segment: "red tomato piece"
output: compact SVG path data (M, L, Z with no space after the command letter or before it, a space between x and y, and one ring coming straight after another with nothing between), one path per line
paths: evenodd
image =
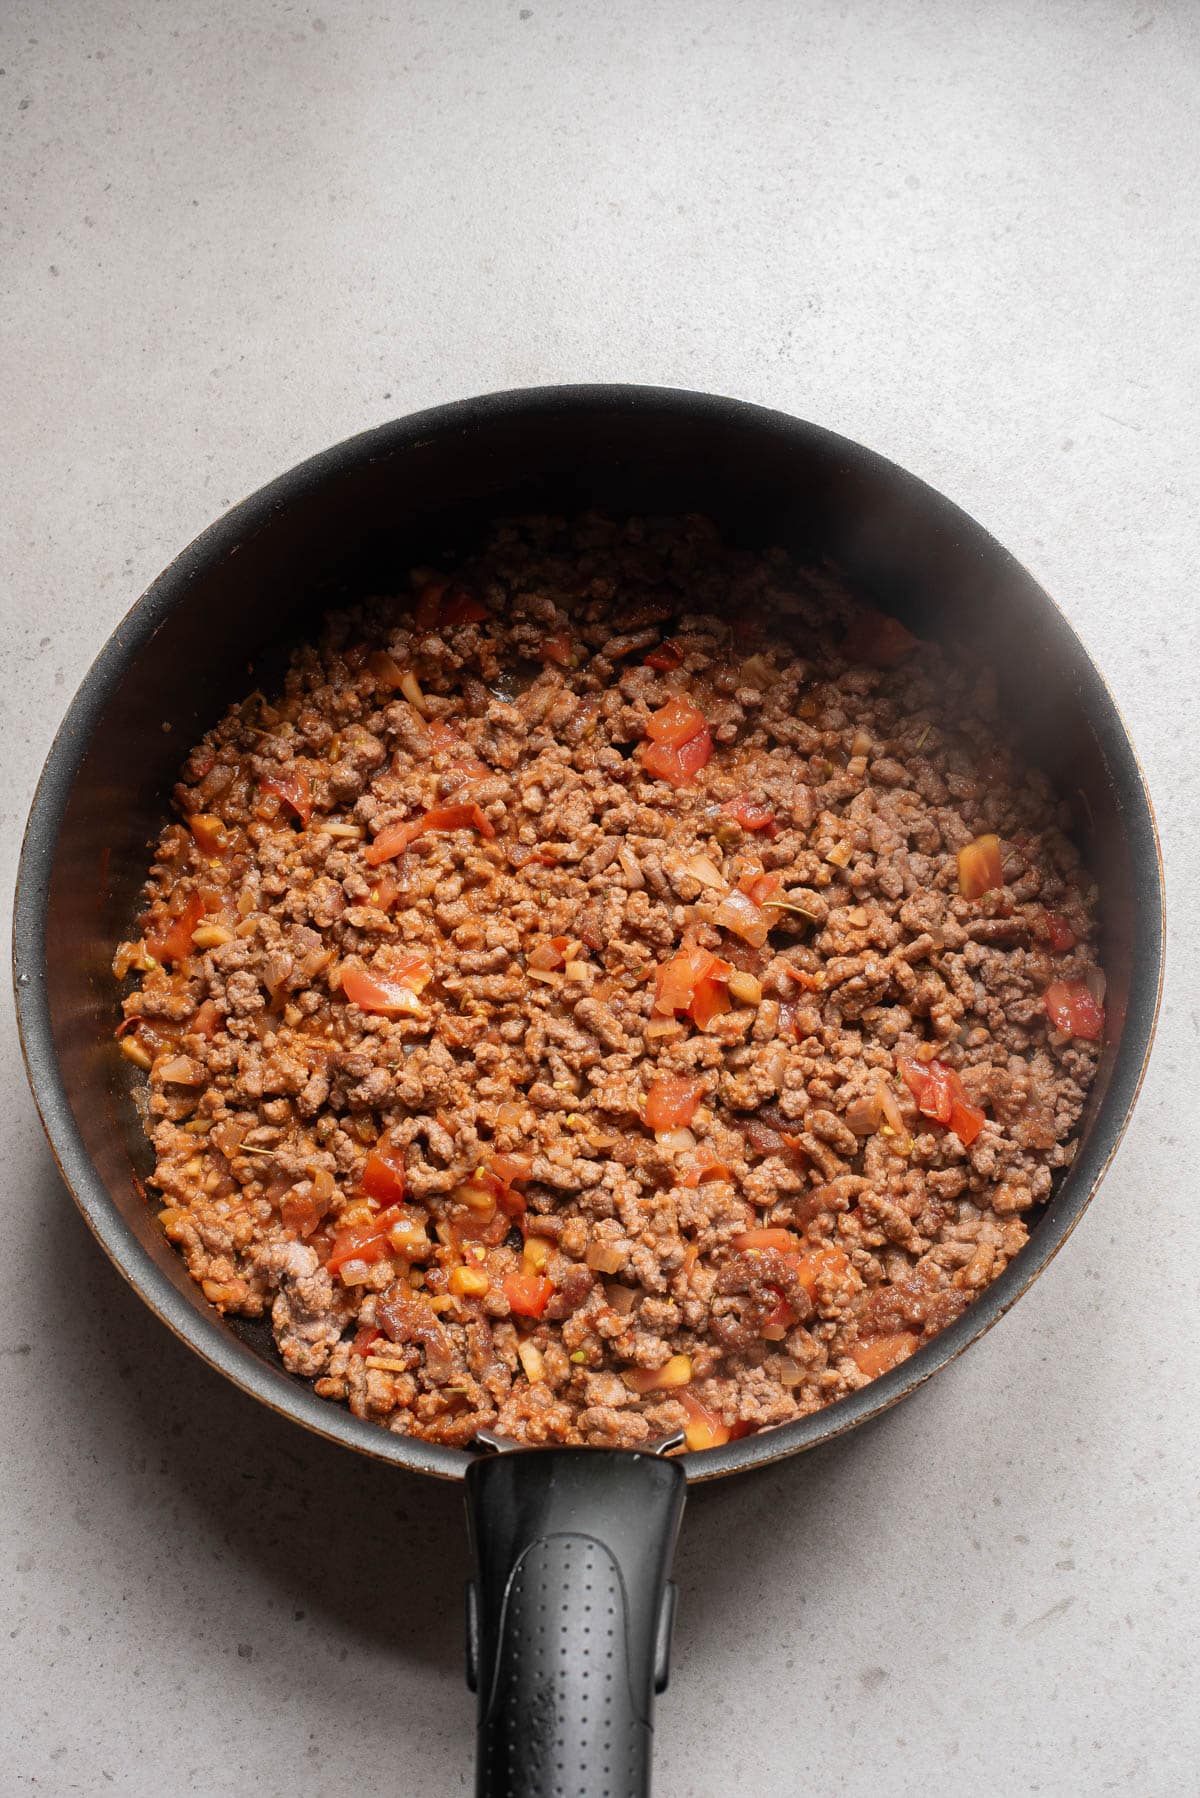
M896 666L918 647L920 641L900 621L874 608L867 608L853 620L842 643L842 653L849 661L862 663L879 668L891 668Z
M731 1240L733 1249L739 1252L750 1250L773 1250L789 1254L798 1251L799 1244L796 1236L786 1229L774 1227L761 1227L738 1233Z
M402 962L393 975L384 975L354 963L346 963L341 970L341 988L348 1001L369 1012L387 1015L416 1014L422 1010L418 994L419 987L428 982L428 969L421 957L411 957Z
M973 900L1004 885L1000 840L995 834L988 833L978 837L959 851L957 856L959 889L964 899Z
M681 1183L685 1188L695 1188L702 1184L711 1180L732 1180L732 1171L726 1163L710 1161L702 1165L691 1169L685 1174Z
M533 1155L496 1153L490 1157L490 1168L498 1179L507 1184L513 1184L519 1181L527 1181L532 1175Z
M461 829L474 829L487 839L495 836L495 829L476 802L431 809L419 818L385 828L365 850L364 857L369 865L377 865L396 856L426 831L449 833Z
M681 666L684 658L682 649L673 639L665 638L661 644L647 654L644 659L644 664L660 672L670 672Z
M726 983L733 970L732 965L695 944L684 944L672 959L657 970L654 1009L660 1015L671 1015L678 1012L688 1012L702 1030L713 1017L728 1011L730 1004Z
M728 990L727 974L706 976L697 982L689 1010L693 1020L700 1030L704 1031L715 1018L728 1012L732 1005Z
M227 852L232 846L232 834L218 815L208 813L191 815L188 819L189 828L198 847L205 856L219 856Z
M306 1240L313 1234L323 1219L327 1206L316 1199L311 1193L302 1195L290 1193L283 1198L280 1209L283 1226L294 1235Z
M676 1396L688 1415L689 1421L685 1430L686 1443L689 1450L694 1452L721 1446L728 1442L732 1435L731 1429L717 1418L688 1388L682 1388Z
M146 936L146 949L159 962L177 962L196 952L190 938L206 914L205 904L200 894L193 891L189 896L182 911L169 921L166 928Z
M697 736L699 732L707 728L707 722L702 712L684 694L673 694L661 707L650 715L646 727L646 737L653 742L667 744L672 747L679 747Z
M402 1151L393 1149L385 1133L370 1152L359 1180L359 1189L368 1196L387 1206L401 1204L405 1194L405 1170Z
M526 1271L506 1275L503 1282L503 1290L514 1314L534 1318L541 1318L554 1291L553 1284L547 1277Z
M542 661L553 663L560 666L569 667L572 662L572 646L569 638L564 635L556 635L544 638L539 648L539 655Z
M364 1357L370 1350L372 1345L381 1337L382 1332L377 1326L369 1325L364 1325L359 1327L351 1344L352 1352Z
M954 1131L965 1146L969 1146L979 1134L987 1120L984 1112L970 1103L957 1071L936 1059L924 1064L901 1059L898 1064L901 1075L917 1103L919 1111L933 1121Z
M655 1132L685 1127L691 1122L705 1090L703 1081L679 1076L667 1076L653 1082L647 1095L643 1114L646 1126Z
M203 1002L187 1027L187 1033L208 1037L213 1036L222 1023L221 1014L215 1002L210 999Z
M1065 952L1075 947L1077 938L1069 922L1063 915L1046 912L1044 919L1044 924L1047 940L1051 949L1057 952Z
M453 589L442 606L439 623L445 627L487 621L490 616L487 607L477 598L461 589Z
M722 812L733 819L747 831L769 830L773 835L776 828L775 814L771 807L753 799L748 794L739 794L722 806Z
M918 1345L919 1338L913 1332L899 1332L877 1337L856 1346L851 1352L853 1358L862 1372L872 1379L890 1370L911 1355Z
M1093 996L1085 981L1055 981L1046 991L1044 1001L1047 1014L1056 1029L1082 1040L1098 1041L1102 1039L1105 1020L1104 1006Z
M303 767L294 765L291 769L269 777L260 782L262 791L277 797L292 811L302 826L307 826L312 814L313 801L308 774Z
M386 1214L382 1214L372 1222L348 1227L335 1235L329 1256L325 1264L330 1274L335 1273L349 1260L359 1260L372 1264L386 1258L390 1248L385 1220Z
M448 584L444 578L433 577L421 588L414 611L414 625L416 629L424 631L435 627L440 615L442 600Z

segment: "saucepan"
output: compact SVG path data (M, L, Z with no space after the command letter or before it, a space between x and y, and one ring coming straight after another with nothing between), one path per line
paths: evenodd
M1143 1076L1159 1004L1163 939L1161 866L1150 799L1115 701L1069 623L1031 575L959 508L881 456L814 425L764 408L696 393L634 386L582 386L499 393L399 419L316 455L228 512L153 583L98 654L53 743L28 821L15 904L15 978L20 1026L32 1089L63 1177L100 1243L147 1305L201 1356L262 1403L352 1450L464 1486L476 1568L468 1600L468 1675L478 1694L478 1792L486 1794L621 1796L648 1790L654 1694L665 1686L674 1596L667 1575L687 1484L741 1473L832 1439L901 1400L998 1322L1058 1251L1082 1215L1119 1143ZM1081 846L1102 892L1108 1036L1074 1156L1013 1263L955 1322L901 1365L818 1414L702 1452L514 1448L491 1439L470 1452L387 1432L322 1399L283 1369L265 1327L218 1316L163 1237L140 1182L152 1163L113 1036L118 996L109 964L135 912L148 855L185 750L251 685L267 687L323 609L349 595L394 588L398 571L474 542L498 517L593 507L619 512L707 513L734 542L835 559L854 583L923 636L944 639L998 671L1002 706L1024 750L1074 803Z

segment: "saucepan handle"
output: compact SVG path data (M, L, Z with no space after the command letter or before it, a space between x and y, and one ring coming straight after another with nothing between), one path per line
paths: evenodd
M478 1695L477 1798L640 1798L649 1791L654 1693L665 1689L675 1596L667 1575L684 1502L686 1480L680 1464L642 1452L593 1449L511 1451L476 1460L466 1474L467 1508L476 1572L468 1593L468 1682Z

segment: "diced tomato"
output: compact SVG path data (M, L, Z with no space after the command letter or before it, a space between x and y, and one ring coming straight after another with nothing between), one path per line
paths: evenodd
M776 828L776 817L771 807L744 794L738 794L722 806L722 812L748 831L768 830L773 835Z
M1057 952L1066 952L1075 947L1077 940L1075 933L1066 917L1060 914L1047 912L1044 916L1044 926L1047 940L1051 949Z
M776 917L764 908L764 902L775 894L781 885L781 878L777 873L742 876L737 889L723 900L714 915L715 924L738 936L752 947L763 947Z
M890 1370L912 1354L918 1345L918 1337L913 1332L897 1332L860 1343L851 1351L853 1358L862 1372L872 1379Z
M733 1248L739 1252L750 1250L774 1250L784 1253L796 1252L799 1246L797 1237L785 1228L763 1227L748 1230L737 1234L731 1239Z
M382 1336L382 1332L378 1327L371 1325L362 1325L357 1330L351 1345L352 1352L364 1357L370 1350L373 1344Z
M523 1271L506 1275L503 1281L503 1290L514 1314L534 1318L541 1318L554 1291L553 1283L545 1276Z
M645 656L644 664L660 672L670 672L681 666L684 658L682 649L673 639L667 638Z
M221 1023L221 1014L215 1002L210 999L203 1001L187 1027L187 1033L208 1037L214 1035Z
M657 970L654 1009L659 1015L669 1016L679 1012L688 1013L702 1030L713 1018L731 1009L726 982L733 969L732 965L695 944L684 944L672 959Z
M655 1132L685 1127L690 1123L705 1091L704 1081L680 1076L667 1076L653 1082L647 1095L643 1114L646 1126Z
M707 725L704 715L684 694L673 694L661 707L650 715L645 728L648 740L678 747L695 737Z
M491 1169L499 1179L508 1183L513 1183L530 1179L532 1175L533 1155L496 1153L490 1159Z
M564 635L557 635L544 638L539 647L539 655L542 660L562 666L570 666L572 662L572 647L570 639Z
M402 888L389 872L385 871L375 879L368 895L368 905L383 912L389 911L400 895Z
M957 856L959 889L961 896L971 901L1003 885L1004 880L999 836L989 833L976 838L959 851Z
M712 756L711 736L704 716L685 695L675 694L647 720L646 739L641 746L641 759L648 772L677 786L689 784Z
M306 1240L313 1234L321 1222L328 1208L311 1193L301 1195L289 1192L283 1199L280 1208L283 1227L294 1235Z
M206 856L219 856L227 852L232 846L232 834L218 815L209 813L191 815L188 819L188 826L198 847Z
M526 955L527 967L544 972L558 970L564 966L572 939L566 936L559 935L535 945Z
M460 829L473 829L486 838L495 837L495 829L477 803L471 802L429 810L418 819L386 828L364 852L367 863L373 866L392 858L427 831L451 833Z
M405 1169L402 1150L393 1147L385 1132L369 1153L359 1180L359 1189L368 1196L387 1206L401 1204L405 1194Z
M849 1264L847 1254L836 1248L826 1248L812 1251L799 1257L796 1263L797 1272L801 1282L811 1294L819 1280L823 1275L839 1275L846 1271Z
M356 963L344 963L341 972L341 989L349 1002L356 1004L365 1011L387 1015L418 1014L422 1009L418 993L428 981L430 972L422 957L414 955L397 964L390 975L385 975Z
M685 1429L685 1438L688 1450L695 1452L722 1446L731 1439L731 1429L722 1422L688 1389L684 1387L676 1396L687 1412L689 1421Z
M715 1018L728 1012L732 1005L725 976L706 977L697 982L690 1009L690 1015L700 1030L704 1031Z
M482 601L461 589L453 589L442 606L439 623L444 626L453 626L487 621L491 615Z
M484 621L490 616L486 606L478 599L461 588L450 586L446 579L436 576L426 582L420 591L414 611L414 625L417 630L426 631L439 626L451 626Z
M1104 1006L1096 999L1084 981L1056 981L1047 989L1044 1000L1046 1010L1054 1028L1081 1040L1100 1041L1103 1035L1105 1016Z
M879 668L891 668L896 666L918 647L920 641L899 620L873 608L867 608L853 620L842 643L842 653L849 661L862 663Z
M922 1063L901 1059L898 1064L901 1075L917 1103L920 1113L938 1124L953 1129L964 1146L969 1146L979 1134L987 1120L985 1113L970 1103L956 1070L935 1059Z
M677 747L657 742L643 743L640 754L643 765L649 773L677 787L689 785L712 756L712 740L708 729L705 725L694 738Z
M684 1187L693 1188L712 1180L732 1180L732 1169L725 1163L717 1161L709 1161L690 1169L684 1176L681 1183Z
M313 812L313 800L307 770L294 764L291 769L266 778L260 783L263 791L276 796L292 811L302 826L307 826Z
M146 936L146 949L158 962L177 962L194 953L194 947L191 940L192 934L206 915L204 900L199 893L193 892L189 896L182 911L173 918L165 929Z
M349 1260L359 1260L372 1264L386 1258L391 1250L387 1230L400 1214L391 1211L381 1213L372 1222L348 1227L335 1235L328 1259L325 1264L330 1274L335 1273Z
M448 584L444 578L434 577L424 584L419 593L414 612L414 625L416 629L423 631L431 629L437 624L441 610L442 599Z

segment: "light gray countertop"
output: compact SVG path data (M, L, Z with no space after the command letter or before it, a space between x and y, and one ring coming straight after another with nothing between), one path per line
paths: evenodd
M398 413L489 388L563 380L638 379L725 391L809 416L895 457L973 512L1044 580L1110 677L1144 759L1164 830L1172 936L1165 1017L1139 1110L1111 1175L1068 1248L1005 1323L908 1403L835 1448L692 1496L676 1570L682 1589L673 1683L658 1712L658 1790L668 1798L758 1794L1187 1794L1200 1763L1197 1691L1197 1183L1185 1159L1197 1102L1197 432L1200 11L1183 1L613 0L239 1L9 0L0 19L0 573L5 888L39 765L69 695L113 625L165 562L228 504L315 449ZM0 1115L6 1194L0 1276L3 1582L0 1784L4 1792L256 1795L458 1792L469 1788L473 1706L461 1678L461 1499L309 1439L221 1382L142 1310L88 1237L45 1150L5 1007Z

